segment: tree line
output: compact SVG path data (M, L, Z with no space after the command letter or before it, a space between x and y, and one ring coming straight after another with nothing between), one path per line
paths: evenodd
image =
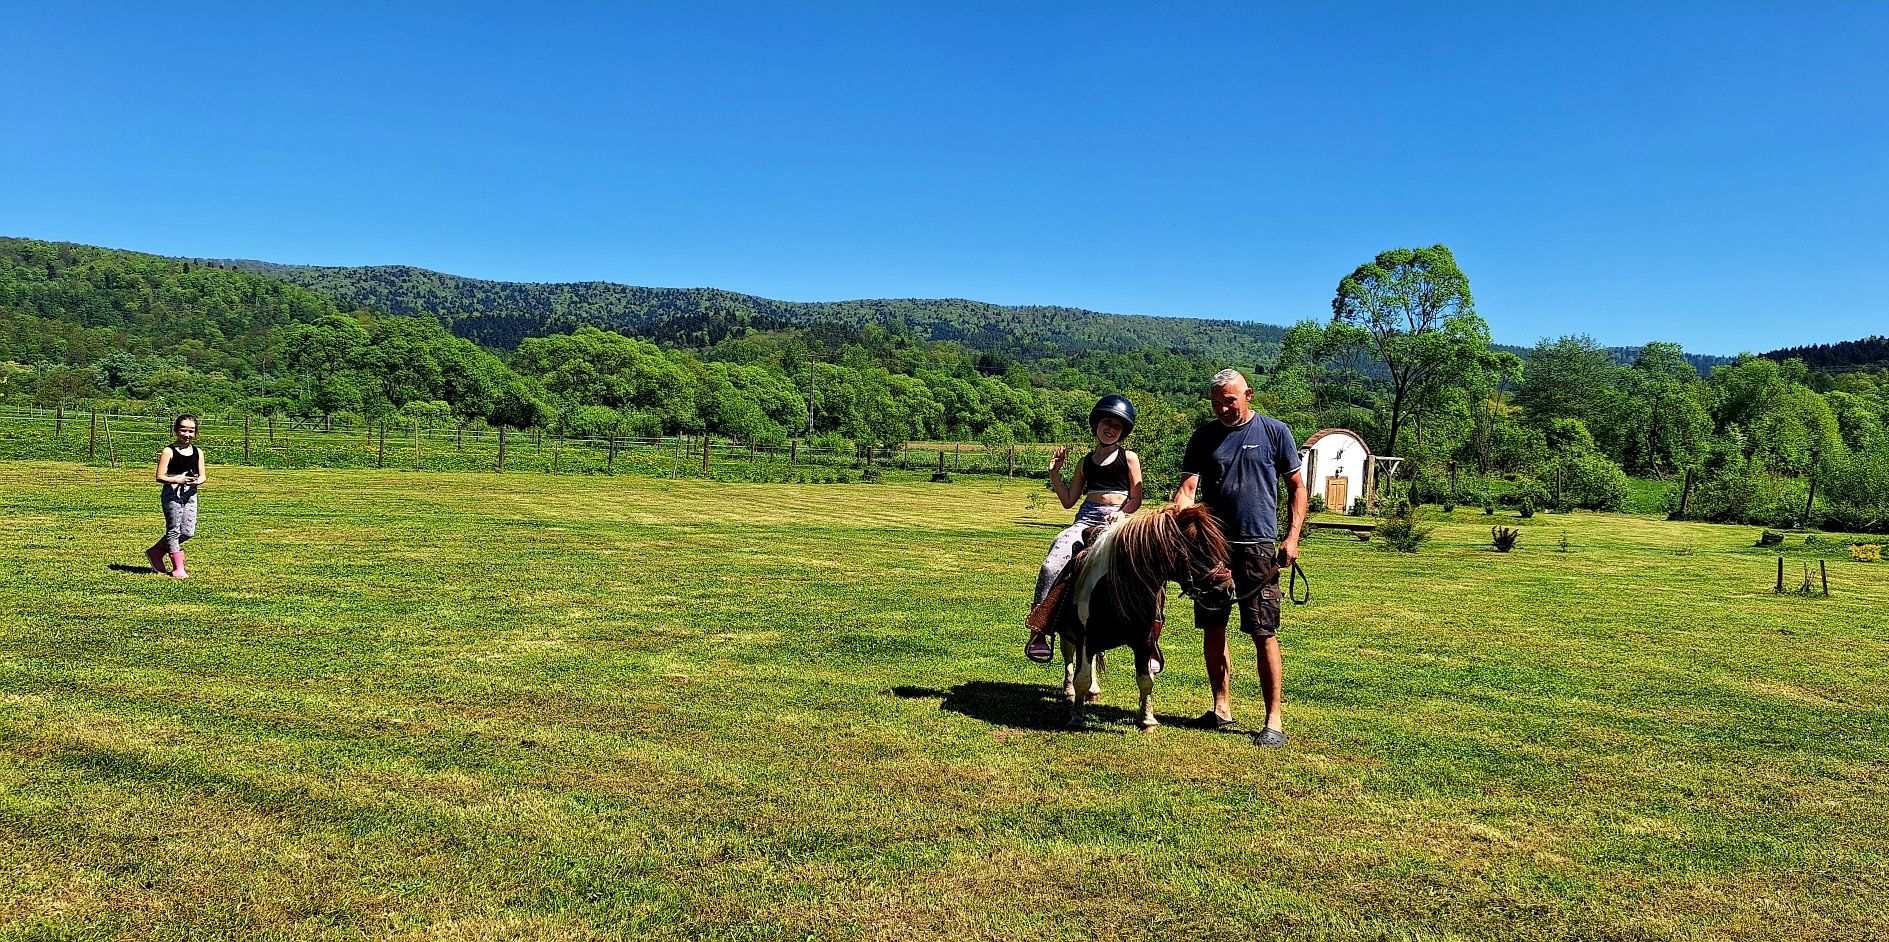
M1619 509L1632 476L1672 482L1693 475L1686 513L1707 519L1778 524L1811 520L1857 529L1889 529L1889 369L1814 370L1797 358L1742 357L1702 375L1678 344L1648 343L1627 364L1585 335L1547 339L1520 353L1493 345L1465 276L1446 246L1386 251L1339 280L1330 315L1281 331L1276 354L1261 361L1225 360L1186 346L1055 345L1005 352L933 337L904 323L717 319L715 330L665 340L573 322L565 332L521 337L509 351L481 346L429 318L347 306L324 294L258 274L184 260L32 240L0 239L0 400L44 405L90 399L151 411L243 412L544 429L569 436L708 434L770 444L798 438L885 444L916 440L1011 442L1080 441L1095 396L1119 390L1135 399L1143 417L1133 439L1157 488L1172 485L1187 432L1206 417L1199 384L1220 366L1239 366L1255 378L1257 404L1304 436L1322 427L1357 430L1377 453L1404 457L1410 495L1421 501Z

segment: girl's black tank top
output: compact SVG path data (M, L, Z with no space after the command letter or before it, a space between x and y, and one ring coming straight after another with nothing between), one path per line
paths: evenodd
M195 475L200 473L201 465L201 455L200 450L193 446L189 455L182 454L174 445L171 449L171 455L166 468L166 473L173 476L185 473Z
M1106 465L1098 465L1095 459L1095 452L1091 451L1083 460L1084 486L1086 491L1117 491L1126 492L1130 490L1130 477L1125 453L1118 454L1114 461Z

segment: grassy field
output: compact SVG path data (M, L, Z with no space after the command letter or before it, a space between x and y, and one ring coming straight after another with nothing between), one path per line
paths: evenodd
M1793 588L1806 561L1828 561L1831 597L1773 596L1775 553L1751 547L1757 530L1589 514L1439 518L1436 539L1412 557L1323 533L1306 546L1315 599L1286 613L1288 749L1183 726L1208 705L1197 638L1177 603L1156 707L1168 725L1144 735L1130 726L1134 679L1117 666L1090 731L1061 733L1055 670L1024 661L1018 625L1034 569L1063 513L1030 504L1024 483L785 486L549 475L218 469L185 583L131 572L161 522L148 470L0 462L0 511L14 540L0 576L0 938L129 938L1322 939L1871 939L1889 935L1889 565L1851 562L1842 542L1786 543ZM1236 715L1260 716L1248 645L1236 649ZM1515 554L1489 550L1491 522L1526 528Z

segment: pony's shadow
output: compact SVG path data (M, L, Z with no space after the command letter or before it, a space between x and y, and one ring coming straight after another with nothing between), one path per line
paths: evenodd
M968 681L944 690L906 685L890 688L892 694L903 699L938 699L942 710L956 713L994 725L1018 729L1046 731L1065 731L1069 707L1062 699L1060 687L992 681ZM1086 709L1085 732L1124 733L1138 729L1136 711L1103 704L1090 704ZM1159 716L1164 724L1186 723L1182 718Z
M159 574L155 572L148 566L138 566L119 563L108 563L106 568L111 571L136 575L154 576Z

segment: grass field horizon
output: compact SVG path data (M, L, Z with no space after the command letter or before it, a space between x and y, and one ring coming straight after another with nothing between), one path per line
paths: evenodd
M128 572L162 526L148 469L0 461L0 510L17 538L0 578L0 938L727 938L1871 939L1889 934L1888 565L1850 562L1843 538L1754 549L1755 529L1619 515L1434 514L1435 538L1414 556L1322 532L1305 546L1313 603L1286 611L1287 749L1183 726L1208 703L1197 634L1176 598L1151 734L1132 728L1133 672L1117 664L1090 730L1062 733L1057 671L1023 660L1019 622L1037 563L1065 513L1031 481L821 486L453 472L214 469L186 582ZM1235 715L1260 718L1250 642L1235 638ZM1772 594L1779 552L1792 588L1822 559L1830 570L1829 598ZM1489 550L1494 523L1524 528L1515 554Z

